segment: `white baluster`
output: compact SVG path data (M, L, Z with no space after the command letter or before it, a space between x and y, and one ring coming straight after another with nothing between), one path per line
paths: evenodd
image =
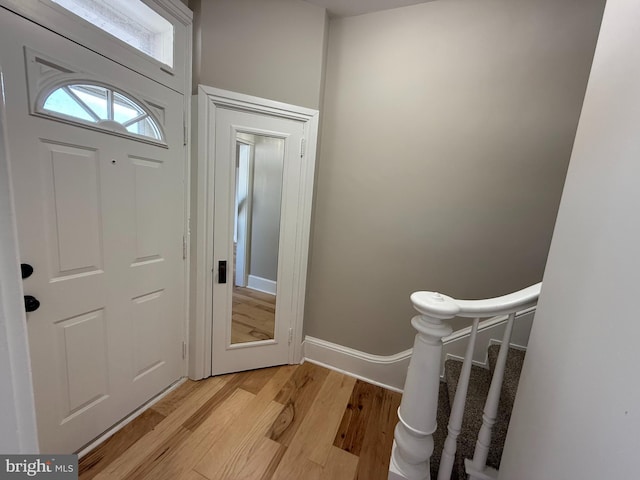
M512 313L509 317L498 356L489 391L483 412L483 422L479 432L473 459L465 461L466 471L469 476L469 480L483 480L496 477L496 471L485 466L488 455L491 442L492 428L496 421L504 374L514 321L515 313Z
M395 429L394 443L389 474L389 479L430 480L429 462L433 449L433 434L436 429L436 419L438 404L438 393L440 378L442 339L452 332L452 328L441 320L454 318L459 309L451 298L431 292L416 292L411 297L414 306L422 315L414 317L411 324L419 332L416 336L412 355L409 366L401 404L398 410L399 421Z
M448 426L448 434L444 445L438 473L438 480L450 480L456 452L457 448L457 439L460 433L461 429L469 384L477 331L479 322L479 318L475 318L473 324L468 344L466 349L465 356L454 399L451 410Z

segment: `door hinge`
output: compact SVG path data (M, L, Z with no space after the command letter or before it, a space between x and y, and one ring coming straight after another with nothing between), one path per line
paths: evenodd
M187 346L186 342L182 342L182 358L185 359L186 359L187 353Z
M183 254L183 259L184 261L187 257L187 245L186 236L183 235L183 249L182 256Z
M289 328L288 342L289 346L292 342L293 340L293 328Z
M301 138L300 145L300 156L301 158L304 157L305 153L306 142L305 138Z

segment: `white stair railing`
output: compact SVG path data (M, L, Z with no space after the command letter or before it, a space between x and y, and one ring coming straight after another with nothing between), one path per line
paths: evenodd
M500 349L487 398L483 412L483 422L479 432L474 453L473 461L465 460L466 471L469 476L469 480L479 480L489 478L497 478L497 472L486 466L486 462L489 452L491 441L492 428L496 421L501 391L509 346L515 318L515 313L511 313L509 317Z
M448 426L448 434L444 445L438 473L438 480L450 480L455 458L455 454L457 450L457 439L461 430L471 370L477 332L479 321L479 317L474 320L464 359L463 364L450 414Z
M505 315L510 315L483 415L483 425L480 432L473 461L467 463L467 472L472 480L495 478L495 472L485 466L491 438L491 428L495 422L509 343L516 313L535 306L540 293L541 283L508 295L485 300L460 300L434 292L421 291L411 294L412 305L421 314L411 319L412 326L417 330L401 403L398 412L399 421L396 427L388 480L430 480L430 459L433 452L433 434L436 429L437 406L441 367L442 339L450 334L453 329L444 321L457 317L474 318L474 323L451 412L438 480L446 480L450 478L465 405L477 328L479 319Z

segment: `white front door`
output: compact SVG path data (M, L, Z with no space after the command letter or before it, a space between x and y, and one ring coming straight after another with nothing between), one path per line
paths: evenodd
M213 258L213 318L212 373L217 374L289 363L292 328L295 324L296 241L299 230L300 179L302 164L300 147L304 132L304 122L227 108L218 108L215 117L214 193ZM234 253L242 257L243 271L234 271ZM248 152L240 151L251 144L251 159L242 160ZM234 224L241 221L243 225L237 225L238 244L234 244ZM246 277L248 282L234 280L239 275Z
M40 307L27 315L41 452L64 453L76 451L184 375L183 343L184 327L184 263L183 259L184 197L183 96L13 14L0 7L0 59L7 107L8 143L21 261L34 267L32 275L24 280L24 292L40 301ZM46 106L54 110L74 96L80 99L67 115L59 111L52 116L38 115L38 105L54 91L61 97ZM151 115L139 110L140 128L134 129L135 119L125 120L127 110L137 111L127 97L139 101ZM159 124L155 139L144 135L144 128L153 129L143 115Z

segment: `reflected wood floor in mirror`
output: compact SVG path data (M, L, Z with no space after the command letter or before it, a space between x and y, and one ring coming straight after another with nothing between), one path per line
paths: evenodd
M276 296L247 288L234 286L233 291L232 326L232 344L271 339L274 339L275 316Z
M388 467L401 395L310 363L301 365L283 366L219 376L196 382L188 380L80 460L80 480L100 479L155 480L253 480L386 480Z

